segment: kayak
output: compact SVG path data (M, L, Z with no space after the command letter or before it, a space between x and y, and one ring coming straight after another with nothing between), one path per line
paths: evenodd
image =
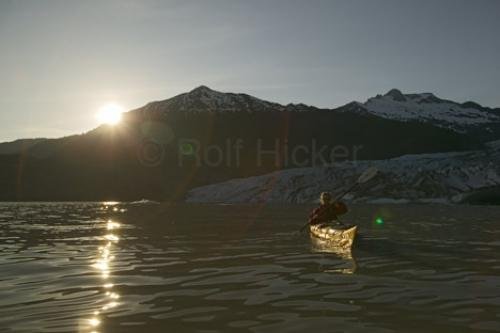
M325 246L329 246L344 250L350 251L356 235L357 227L356 225L352 226L344 226L336 225L329 223L321 223L323 224L310 225L310 235L313 240L319 240Z

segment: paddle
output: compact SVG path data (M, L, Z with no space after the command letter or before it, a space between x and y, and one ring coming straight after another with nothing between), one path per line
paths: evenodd
M336 197L333 202L334 203L338 201L361 184L365 183L373 178L377 175L378 171L378 169L374 167L371 167L366 170L362 173L354 184L345 191ZM309 222L307 222L300 230L301 233L309 224Z

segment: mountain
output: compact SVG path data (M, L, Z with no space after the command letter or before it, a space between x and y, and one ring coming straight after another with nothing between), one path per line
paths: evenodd
M500 136L500 109L493 109L484 107L476 103L472 102L459 103L439 98L431 93L405 94L396 89L392 89L384 95L378 95L369 99L364 103L357 103L359 106L358 112L372 114L384 118L405 122L414 121L431 124L437 126L450 129L462 133L468 133L477 137L483 140L494 140Z
M202 86L166 100L153 102L124 114L122 123L115 127L101 126L84 134L38 142L22 152L16 151L0 156L0 200L136 200L144 198L160 200L179 200L192 188L236 178L248 177L291 168L324 166L348 160L383 160L403 155L479 149L483 144L477 137L427 122L390 119L367 112L361 104L354 102L335 109L322 109L302 104L281 105L244 94L224 93Z
M40 138L36 138L34 139L21 139L10 142L8 142L0 143L0 155L13 154L17 154L28 150L34 146L48 139Z
M144 113L157 113L161 114L165 112L236 112L240 113L243 112L278 111L282 111L286 108L277 103L268 102L246 94L224 93L216 91L202 85L188 92L163 101L151 102L139 110Z
M488 144L485 149L470 151L430 154L408 155L386 160L373 161L343 162L331 167L303 168L290 169L259 176L231 180L217 184L213 184L193 189L187 193L186 202L221 203L311 203L318 201L318 194L324 191L338 193L348 188L367 167L377 167L380 172L376 179L363 186L361 190L346 198L351 201L374 202L431 202L450 203L466 201L482 192L482 201L500 203L500 140ZM490 196L490 200L486 200L485 194Z

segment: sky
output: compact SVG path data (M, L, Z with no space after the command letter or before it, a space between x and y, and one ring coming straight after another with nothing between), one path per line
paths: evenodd
M58 137L86 132L98 125L95 115L102 105L114 102L128 110L142 106L151 101L166 99L204 84L219 91L248 93L260 98L285 104L300 102L320 107L336 107L354 100L361 101L395 87L405 92L432 92L440 97L461 102L472 100L486 106L500 107L500 0L350 0L340 1L258 0L156 1L106 0L92 1L62 0L0 0L0 142L33 137Z

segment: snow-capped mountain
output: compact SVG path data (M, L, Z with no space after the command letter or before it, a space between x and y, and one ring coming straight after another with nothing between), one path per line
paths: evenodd
M368 99L365 103L355 102L330 110L353 113L372 115L382 118L404 122L420 122L443 128L450 129L458 133L469 134L481 140L494 140L500 136L500 109L493 109L485 107L473 102L460 103L440 98L431 93L420 93L404 94L395 88L383 95L378 95ZM153 102L137 110L150 115L161 114L172 111L195 113L204 112L216 113L233 112L244 112L248 113L266 111L316 111L321 109L300 103L284 105L264 100L246 94L218 92L202 85L186 93L178 95L166 100Z
M377 167L381 173L375 179L351 196L347 197L348 200L379 202L383 200L390 200L396 202L460 202L467 194L476 190L500 185L500 141L488 143L486 150L482 150L450 153L407 155L393 159L374 161L342 162L331 167L299 168L280 171L260 176L232 180L221 183L196 188L187 193L186 202L245 203L265 202L270 203L308 203L317 201L319 193L323 191L340 192L354 183L359 174L369 167Z
M246 94L236 93L225 93L213 90L207 87L202 85L186 93L178 95L166 100L154 102L148 104L142 108L142 112L152 112L159 111L164 112L173 110L177 111L192 112L248 112L272 110L285 110L284 106L277 103L268 102Z
M462 104L447 100L441 99L430 93L404 94L397 89L393 89L384 95L378 95L369 99L364 103L357 103L359 107L358 112L366 112L381 117L401 121L417 121L426 123L430 123L436 126L447 128L460 132L467 132L472 128L482 126L486 131L493 130L486 125L493 124L498 124L500 121L500 117L494 110L483 107L476 103L468 102Z

